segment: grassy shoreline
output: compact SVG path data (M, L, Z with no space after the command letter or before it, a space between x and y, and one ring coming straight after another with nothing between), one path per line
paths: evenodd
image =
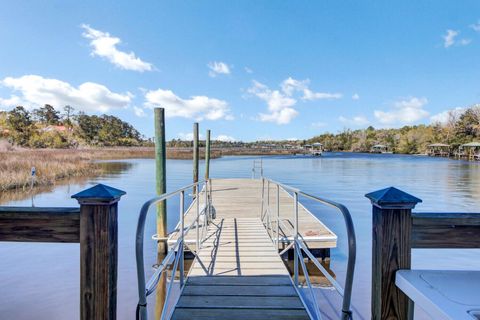
M154 148L142 147L126 147L124 148L99 148L77 149L21 149L6 151L0 151L0 192L9 191L29 191L31 183L31 168L36 167L36 177L34 183L34 188L53 185L58 181L78 177L98 176L102 172L95 160L111 160L141 158L154 158ZM254 150L246 150L214 149L211 154L211 158L217 158L223 155L265 155L286 154L283 152L278 152ZM192 159L192 148L167 148L167 159ZM201 149L200 158L204 158L204 153Z

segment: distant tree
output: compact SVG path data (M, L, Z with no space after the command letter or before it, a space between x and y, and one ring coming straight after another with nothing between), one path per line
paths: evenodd
M63 116L63 120L64 124L71 127L72 125L72 120L71 120L74 116L74 111L75 109L69 105L65 105L63 109L64 112L62 116Z
M32 130L32 122L30 114L23 106L18 106L12 110L8 112L7 123L9 127L12 131L12 136L13 142L17 144L22 146L26 145L30 137Z
M58 125L60 120L60 113L54 109L54 107L48 104L46 104L42 107L33 111L34 117L40 122L47 125Z
M457 136L463 138L463 142L468 142L473 139L480 138L480 105L476 105L466 110L462 115L461 115L456 123L455 127L455 131Z
M95 115L91 116L87 115L83 112L81 112L76 116L76 120L78 124L78 129L77 133L87 144L91 144L93 145L98 144L98 133L101 128L102 123L100 118Z

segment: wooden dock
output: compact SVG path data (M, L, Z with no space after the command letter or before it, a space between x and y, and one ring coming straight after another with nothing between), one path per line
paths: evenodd
M211 179L212 197L212 204L215 211L215 220L241 218L260 219L262 208L262 179ZM337 236L300 203L299 208L299 232L310 249L324 249L336 247ZM280 228L280 249L289 244L293 240L294 202L293 197L280 187L279 192L279 215L283 222L288 228ZM196 204L195 200L188 209L185 218L185 226L190 225L196 217ZM275 187L271 185L269 195L270 203L270 207L276 210L276 203L277 191ZM186 236L185 241L191 248L195 248L195 230L191 230ZM169 238L168 242L172 246L176 241L178 234L174 232ZM201 208L205 202L204 190L203 189L199 196ZM273 232L277 228L273 223ZM267 199L267 193L265 192L265 199Z
M260 219L256 218L229 218L217 217L209 227L207 236L189 272L186 283L173 313L172 319L267 319L273 317L277 319L310 319L294 287L288 272Z
M210 225L189 271L185 285L173 312L172 319L267 319L272 317L276 319L310 319L294 285L288 269L278 253L293 240L294 228L294 199L288 192L273 185L268 189L261 179L212 179L210 184L211 192L211 201L214 219ZM299 202L298 212L299 232L310 249L328 249L336 246L337 236ZM277 247L271 236L276 239L276 225L263 222L261 216L268 202L269 208L277 214L277 202L279 216L286 227L279 228L280 242ZM197 201L195 199L185 213L185 226L191 225L197 215ZM196 251L196 229L186 233L185 240L189 247ZM205 205L205 190L201 190L198 198L200 209ZM169 237L169 244L174 245L179 235L178 229Z

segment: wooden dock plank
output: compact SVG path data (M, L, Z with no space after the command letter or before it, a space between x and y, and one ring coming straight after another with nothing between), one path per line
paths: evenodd
M221 229L231 236L236 227L239 231L246 231L245 236L250 235L257 235L257 232L266 232L265 229L252 232L251 226L256 224L261 215L262 206L261 202L262 188L262 181L255 179L211 179L212 195L212 204L215 210L216 218L215 223L221 219L225 219L240 218L244 219L242 226L235 226L233 222L229 222ZM327 248L331 248L336 247L337 236L300 203L299 208L299 231L310 249ZM279 207L280 217L285 224L292 227L284 230L280 227L280 234L286 244L292 237L294 209L292 196L284 190L280 188ZM188 210L185 217L185 226L190 225L196 217L196 206L194 202ZM276 214L276 188L272 185L269 191L272 214ZM195 230L193 228L186 237L186 241L193 249L195 245ZM204 204L205 199L203 190L199 195L200 209ZM175 232L168 241L171 245L175 243L178 236ZM276 226L273 222L273 229L276 230Z
M214 285L208 285L203 286L187 286L181 294L186 296L190 295L195 296L208 296L212 295L223 296L270 296L268 297L283 296L296 297L297 293L292 286L261 286L257 285L247 286L223 285L224 286Z
M203 244L189 271L185 287L175 307L172 319L267 319L271 317L278 319L308 319L308 315L292 283L290 275L259 218L250 219L236 218L220 218L208 229L209 240ZM255 232L255 236L245 238L245 233ZM225 233L223 228L231 229L230 233Z
M208 319L227 320L263 320L267 319L284 320L305 320L310 319L304 310L273 309L226 309L228 308L220 309L198 309L190 308L186 309L182 308L177 308L172 318L174 320L189 320L193 319L204 320Z
M274 297L276 298L261 296L192 296L182 295L177 303L177 307L184 308L227 308L234 309L239 308L262 309L272 309L276 308L281 309L289 309L304 310L304 307L300 300L297 296L293 297Z

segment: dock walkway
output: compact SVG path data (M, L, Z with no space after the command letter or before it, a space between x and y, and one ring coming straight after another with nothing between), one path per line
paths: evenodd
M260 218L228 218L218 217L209 227L207 236L189 272L186 283L174 311L172 319L268 319L272 317L276 319L310 319L294 287L288 271L278 254Z
M215 211L215 220L241 218L260 219L262 210L262 179L211 179L212 199L212 205ZM298 210L298 214L299 232L309 249L323 249L336 247L337 236L307 209L300 202ZM278 192L279 198L279 217L288 228L279 227L280 239L280 249L286 246L293 240L294 200L290 194L280 187ZM264 195L265 199L270 199L270 207L276 210L277 196L277 189L271 185L268 196L266 190ZM185 225L190 225L196 217L196 203L194 201L187 211L185 218ZM195 231L187 233L185 241L191 248L195 248ZM168 240L169 244L174 245L178 237L178 233L174 233ZM203 207L205 202L204 191L199 194L200 206ZM275 232L276 226L272 225L274 230L269 230L271 235Z
M293 241L294 227L294 199L284 188L269 185L260 179L212 179L210 184L213 221L209 226L194 260L187 276L185 285L173 312L172 319L275 319L311 319L296 290L289 272L278 252ZM299 233L309 248L319 249L336 247L337 236L299 202L298 211ZM202 208L207 198L203 189L187 210L184 219L185 226L191 225L197 217L197 205ZM267 206L279 216L283 223L279 229L280 241L278 247L272 239L277 239L276 226L261 220ZM196 251L196 231L192 230L185 235L185 244ZM179 225L176 232L169 237L169 244L174 246L179 236Z

